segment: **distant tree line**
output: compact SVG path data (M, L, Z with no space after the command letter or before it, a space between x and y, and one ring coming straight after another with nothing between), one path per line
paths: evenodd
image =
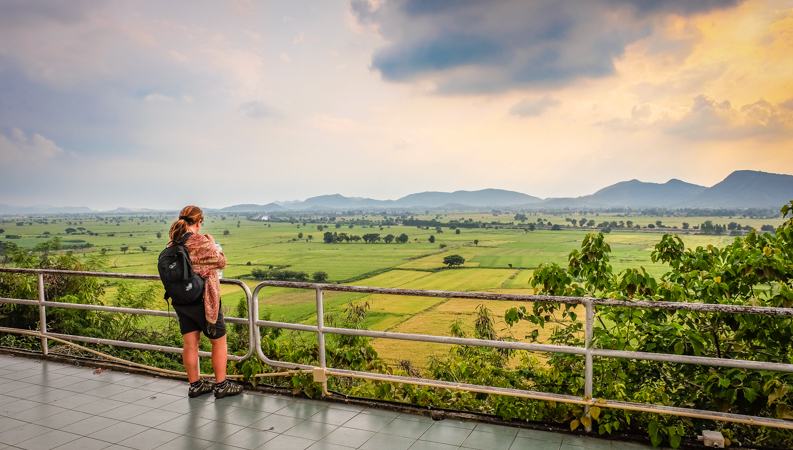
M379 233L369 233L362 236L352 235L342 232L334 232L326 231L323 236L323 242L329 244L347 242L358 242L363 240L366 244L384 242L388 244L394 242L401 244L407 243L409 238L405 233L398 236L391 234L381 237Z

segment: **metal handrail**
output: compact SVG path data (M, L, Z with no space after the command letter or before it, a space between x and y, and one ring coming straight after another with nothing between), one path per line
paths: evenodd
M251 357L254 351L263 362L274 367L316 370L332 375L411 384L584 405L587 415L591 406L605 407L782 428L793 429L793 422L763 417L592 398L593 356L752 369L770 370L793 373L793 364L629 351L598 349L592 344L594 325L594 306L679 310L774 316L793 316L793 308L780 308L713 304L641 301L632 302L588 297L575 297L402 289L276 281L262 281L252 290L241 280L221 279L221 283L235 285L244 290L248 303L248 318L226 317L227 322L249 325L249 349L245 356L228 355L230 360L242 361ZM431 335L326 327L324 323L323 291L351 292L389 295L529 302L560 303L582 305L586 308L584 347L579 347L461 338ZM325 333L459 345L472 345L496 348L583 355L585 359L585 391L583 397L525 390L494 387L350 370L327 367L325 340ZM0 268L0 272L37 275L39 300L0 298L0 303L12 303L39 306L43 353L47 355L47 336L78 341L176 353L181 353L182 349L129 342L50 333L46 329L46 307L54 307L171 317L176 317L175 312L46 301L43 275L82 276L160 281L157 275L148 275L40 269ZM316 290L317 326L282 322L259 320L258 299L260 290L266 287L279 287ZM272 360L264 354L261 344L260 326L274 327L318 333L319 366ZM209 352L200 352L200 356L211 356Z
M155 275L62 270L42 269L12 268L0 267L0 273L8 273L31 274L37 276L38 290L38 300L0 298L0 303L11 303L35 306L39 306L40 316L40 330L43 335L42 339L42 351L43 355L48 355L48 345L47 336L63 339L96 344L102 344L153 351L162 351L181 354L184 349L175 347L163 346L107 339L103 339L47 332L46 308L51 307L146 315L164 317L177 317L176 312L133 308L113 307L109 306L47 301L44 283L44 275L92 277L127 279L151 281L160 281L160 277ZM247 284L239 280L229 279L221 279L221 283L235 285L239 287L244 291L249 308L249 318L226 317L225 320L231 323L247 324L249 329L249 340L254 339L252 317L250 307L251 292ZM251 345L244 356L228 355L228 360L243 361L253 356L254 348ZM199 351L199 356L210 357L212 353L204 351Z
M642 301L631 302L590 297L576 297L403 289L274 281L262 281L253 289L252 304L255 313L256 353L268 365L280 367L324 370L327 374L456 389L493 394L585 405L585 415L591 406L606 407L705 419L793 429L793 422L771 418L603 399L593 399L593 360L594 356L753 369L769 370L793 373L793 364L778 363L644 352L596 349L592 343L594 327L594 306L638 308L778 316L793 316L793 308L762 307L735 305ZM325 327L322 309L323 290L390 295L508 301L556 303L584 305L586 310L584 347L577 347L449 337L443 336ZM394 375L373 374L366 372L326 367L324 333L449 344L486 346L495 348L585 355L585 391L583 397L515 389L457 383ZM317 303L317 326L258 320L258 294L263 287L278 287L316 290ZM273 327L317 333L320 351L318 366L271 360L263 352L259 330L261 326Z

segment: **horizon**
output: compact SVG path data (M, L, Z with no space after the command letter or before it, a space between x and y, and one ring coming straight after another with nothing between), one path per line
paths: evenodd
M119 207L165 209L190 203L221 209L231 197L238 204L269 204L338 193L347 197L398 199L415 192L502 189L543 198L576 198L629 179L662 184L672 179L710 187L737 170L775 171L793 165L793 0L740 0L695 3L676 0L611 2L600 0L569 6L554 1L427 4L410 0L368 0L255 3L251 1L108 4L103 3L15 2L0 4L0 205L73 205L108 211Z

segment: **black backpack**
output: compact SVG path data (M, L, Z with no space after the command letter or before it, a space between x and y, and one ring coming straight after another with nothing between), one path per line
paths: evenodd
M165 248L159 256L158 265L159 274L165 289L164 300L171 299L174 305L188 305L197 303L203 300L203 296L205 285L205 280L193 271L191 261L185 243L192 233L187 233L178 241L170 241L174 244Z

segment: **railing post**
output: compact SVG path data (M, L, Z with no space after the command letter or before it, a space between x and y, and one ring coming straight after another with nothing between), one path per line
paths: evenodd
M594 308L591 301L587 300L585 304L586 311L585 336L585 345L586 349L585 360L585 397L591 399L593 395L593 350L592 346L594 319ZM585 405L585 415L591 418L590 413L590 405ZM588 433L592 429L591 424L585 428Z
M43 335L47 333L47 329L46 308L43 303L46 299L45 298L45 291L43 275L42 273L37 273L38 290L38 294L40 319L40 331ZM42 348L42 352L44 355L48 355L48 341L46 337L42 337L41 340Z
M317 319L319 364L321 368L326 369L326 353L324 333L324 315L323 296L323 292L321 288L317 286L316 291L316 301ZM323 392L327 392L327 381L322 382L324 387Z

